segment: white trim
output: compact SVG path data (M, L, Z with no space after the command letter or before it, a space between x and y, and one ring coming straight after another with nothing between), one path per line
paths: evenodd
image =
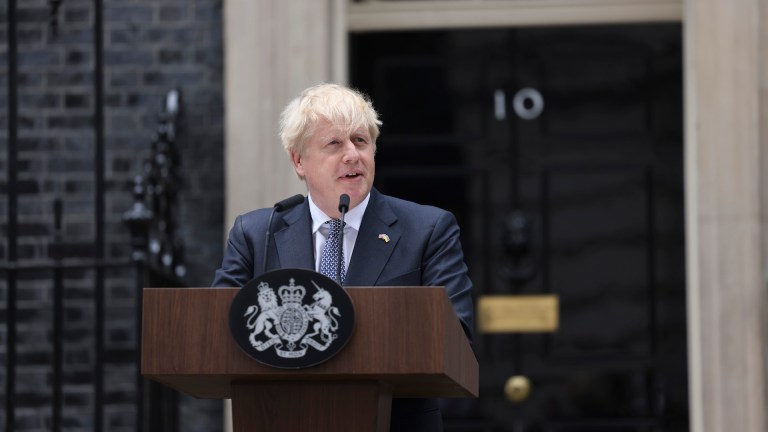
M700 238L701 229L696 209L700 209L699 193L698 144L699 139L697 126L698 116L697 79L698 75L695 71L696 59L693 53L696 36L691 25L685 25L683 39L684 89L684 179L685 211L684 222L685 226L686 282L688 371L689 417L690 431L700 432L705 430L703 411L704 405L704 383L699 379L703 374L702 355L703 351L702 316L701 263ZM689 0L686 4L686 20L693 15L692 4Z
M348 38L349 32L347 26L347 6L348 0L331 0L331 27L328 32L331 34L331 51L332 55L331 66L331 73L332 81L338 84L348 85Z
M415 30L505 26L570 25L646 22L681 22L683 18L683 0L491 0L469 0L461 1L435 0L423 0L403 2L379 2L351 3L348 7L348 31Z
M765 329L763 319L766 294L762 278L765 264L761 263L760 238L765 229L759 218L760 207L765 205L765 197L760 195L760 178L765 169L760 163L760 154L765 145L760 140L760 80L766 76L766 70L760 70L761 27L766 26L759 16L768 0L686 0L684 35L685 45L685 120L686 228L690 431L695 432L714 432L727 431L762 432L766 430Z

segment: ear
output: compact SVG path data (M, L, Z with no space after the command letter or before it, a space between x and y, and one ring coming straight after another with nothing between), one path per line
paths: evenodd
M291 159L295 170L297 174L300 178L304 178L304 167L301 162L302 158L301 154L299 152L293 151L291 153Z

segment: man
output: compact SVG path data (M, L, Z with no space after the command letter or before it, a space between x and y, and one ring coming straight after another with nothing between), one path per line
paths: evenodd
M340 271L344 286L444 286L467 335L471 341L473 324L472 286L468 277L459 239L459 229L453 214L434 207L424 206L380 194L373 186L375 171L375 154L380 122L369 100L354 90L339 85L323 84L307 89L287 106L281 116L280 137L297 174L307 184L308 196L301 205L277 214L272 226L273 237L267 256L267 271L282 268L306 268L320 271L335 280L338 263L327 269L329 262L321 259L326 240L336 238L330 222L339 218L339 198L343 193L350 196L349 210L345 218L343 249L344 263ZM261 209L239 216L230 232L223 261L212 285L218 287L241 286L262 273L265 234L271 209ZM435 399L395 399L392 404L391 431L442 431L442 419Z

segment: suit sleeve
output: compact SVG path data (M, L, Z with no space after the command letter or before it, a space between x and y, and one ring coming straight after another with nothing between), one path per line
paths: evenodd
M472 297L472 284L467 274L468 270L464 260L460 239L460 229L454 216L448 212L442 212L438 218L428 242L424 257L422 277L424 286L444 286L467 336L471 342L473 338L474 320L474 309Z
M211 287L241 287L253 278L253 260L254 254L252 249L252 245L248 244L243 223L243 216L238 216L229 234L221 266L216 272Z

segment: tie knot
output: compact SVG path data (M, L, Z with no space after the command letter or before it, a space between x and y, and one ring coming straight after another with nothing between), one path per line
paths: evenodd
M339 219L332 219L327 221L324 223L330 226L330 235L333 235L339 233L341 229L341 220Z

